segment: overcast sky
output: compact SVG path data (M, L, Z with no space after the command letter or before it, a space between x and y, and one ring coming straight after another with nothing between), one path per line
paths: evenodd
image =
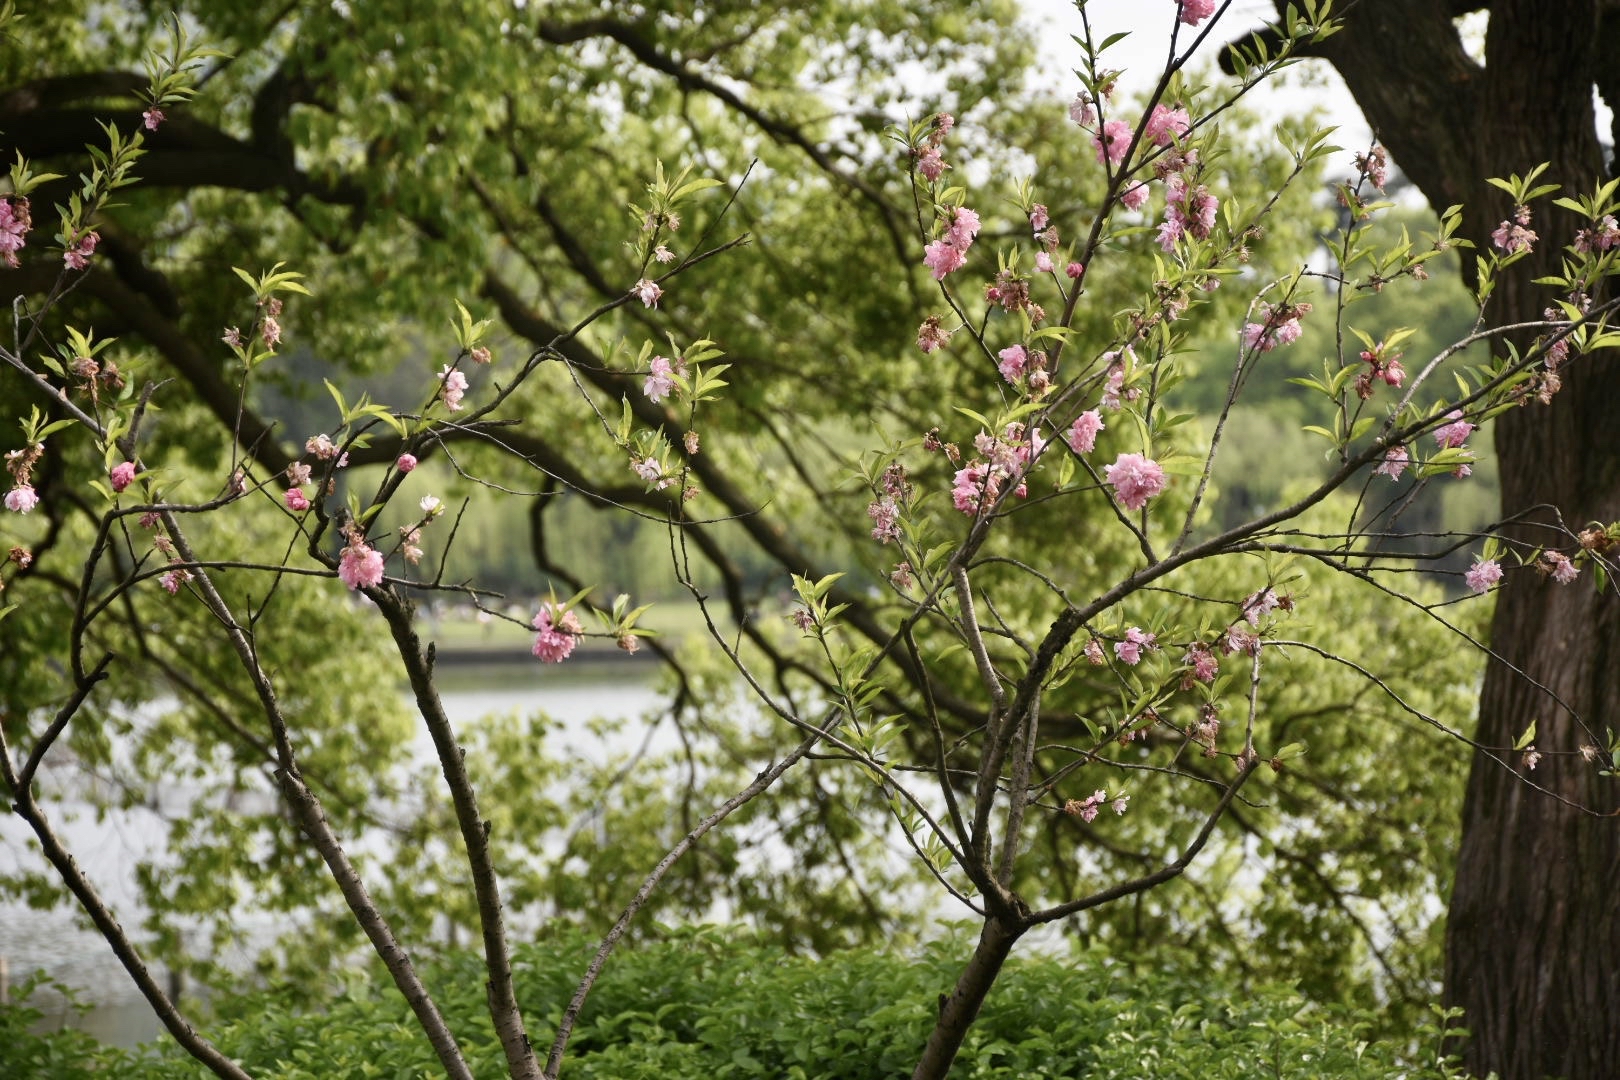
M1126 69L1123 90L1142 93L1151 88L1164 63L1177 8L1176 0L1089 0L1087 11L1096 40L1127 30L1131 36L1111 48L1106 55L1107 66ZM1325 113L1323 122L1340 127L1332 140L1345 148L1361 149L1371 140L1370 131L1342 82L1325 62L1304 62L1256 90L1248 100L1264 115L1280 117L1315 105ZM1056 91L1068 97L1076 87L1071 73L1079 65L1080 49L1071 39L1082 32L1081 21L1071 0L1023 0L1026 9L1043 29L1039 43ZM1275 10L1269 0L1234 0L1204 49L1213 64L1213 47L1262 25ZM1182 36L1189 45L1197 34L1184 26Z

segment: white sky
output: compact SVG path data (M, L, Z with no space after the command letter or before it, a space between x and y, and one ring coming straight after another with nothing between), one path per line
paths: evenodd
M1108 50L1104 59L1106 66L1127 71L1120 87L1127 92L1144 92L1151 88L1164 64L1177 9L1176 0L1090 0L1086 9L1096 41L1126 30L1131 35ZM1339 77L1324 61L1305 61L1254 91L1247 100L1263 115L1281 118L1315 107L1323 111L1323 122L1340 127L1332 141L1351 150L1363 149L1372 138L1369 129ZM1080 49L1071 38L1080 34L1083 26L1072 0L1022 0L1026 10L1042 29L1040 46L1045 68L1050 71L1055 92L1070 98L1077 86L1071 72L1080 64ZM1199 54L1212 66L1218 46L1262 25L1276 11L1269 0L1234 0ZM1196 40L1197 32L1182 26L1182 50Z

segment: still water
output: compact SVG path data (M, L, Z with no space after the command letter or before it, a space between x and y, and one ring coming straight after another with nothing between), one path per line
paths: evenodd
M631 720L656 713L662 699L654 683L659 665L612 658L601 661L581 656L565 667L543 668L531 662L441 666L439 673L441 695L452 722L461 729L492 713L545 711L561 724L560 740L569 752L587 758L628 748L624 745L606 745L586 727L595 718ZM81 1027L105 1041L129 1045L158 1036L158 1023L103 940L66 910L36 911L18 903L0 901L0 983L7 975L13 988L36 971L76 991L80 1001L94 1006L82 1015L59 994L41 989L31 1003L47 1013L46 1025ZM139 914L129 910L129 879L136 862L152 847L161 825L156 813L133 812L97 821L88 816L59 829L71 851L127 928L139 924ZM16 818L0 817L0 872L35 864L31 835ZM631 749L649 737L647 727L630 723L621 737ZM431 759L431 746L424 731L415 744L424 761ZM651 731L651 746L658 748L667 729Z

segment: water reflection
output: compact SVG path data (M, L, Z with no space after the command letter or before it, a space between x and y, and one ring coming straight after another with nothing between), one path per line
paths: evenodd
M648 732L640 725L630 724L617 741L606 741L588 725L592 719L632 720L657 709L662 697L654 686L658 665L611 656L598 659L584 654L562 667L542 667L531 662L443 663L437 674L441 697L450 720L460 729L491 713L545 711L559 722L559 750L590 760L640 746ZM81 1027L106 1042L130 1046L159 1035L159 1023L101 937L73 910L36 911L16 902L0 903L0 952L14 987L37 970L77 992L80 1000L94 1007L81 1015L61 994L43 989L34 993L30 1004L46 1013L43 1027ZM139 923L139 913L133 910L131 880L135 863L161 839L165 826L160 816L139 808L98 821L90 813L58 826L64 840L127 928ZM30 833L13 817L0 818L0 869L40 865ZM423 761L431 760L431 745L424 730L414 744ZM54 822L63 822L60 805L48 807ZM659 748L666 726L653 733L653 748ZM245 967L248 957L224 957Z

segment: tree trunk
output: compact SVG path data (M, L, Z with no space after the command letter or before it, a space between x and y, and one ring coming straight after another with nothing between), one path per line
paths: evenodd
M939 1017L913 1074L913 1080L942 1080L946 1077L967 1032L975 1020L1010 951L1028 927L993 915L986 917L977 946L951 993L941 997Z
M1479 1076L1495 1070L1503 1080L1611 1080L1620 1065L1620 952L1620 818L1596 816L1620 808L1620 784L1582 757L1582 746L1604 746L1620 711L1620 602L1583 580L1561 587L1529 570L1510 573L1498 595L1476 736L1484 747L1508 748L1535 719L1540 766L1529 773L1523 753L1476 751L1463 811L1461 848L1447 926L1446 1002L1466 1010L1465 1064ZM1337 68L1398 165L1436 208L1465 204L1465 235L1486 252L1491 229L1512 210L1484 180L1550 164L1542 180L1589 193L1603 173L1591 92L1620 85L1606 70L1602 42L1620 36L1620 14L1612 0L1495 0L1364 0L1342 7L1347 27L1319 50ZM1564 388L1550 406L1530 405L1499 417L1495 434L1506 513L1542 505L1536 524L1519 525L1515 540L1571 551L1569 538L1544 527L1559 515L1570 529L1620 516L1620 361L1594 355L1573 360L1563 369ZM1533 224L1541 238L1534 256L1508 270L1491 301L1490 318L1496 323L1537 320L1554 295L1531 279L1559 271L1559 256L1577 224L1542 201ZM1491 11L1483 66L1469 58L1451 20L1461 12L1486 7ZM1464 253L1465 277L1473 277L1473 255Z

